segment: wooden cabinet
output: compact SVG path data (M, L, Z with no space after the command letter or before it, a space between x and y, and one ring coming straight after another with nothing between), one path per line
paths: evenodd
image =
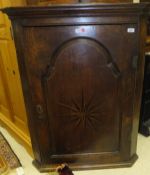
M27 4L32 5L42 5L57 4L68 4L83 3L92 3L94 2L99 3L97 2L102 3L124 3L133 2L133 0L27 0Z
M53 170L58 163L68 162L73 169L84 169L113 167L128 166L132 165L137 158L136 153L136 147L138 127L140 104L144 64L144 48L146 32L146 21L144 12L146 12L146 5L142 4L90 5L68 5L44 7L22 8L10 8L5 10L11 19L13 24L14 36L17 49L19 66L20 70L27 112L35 159L34 163L40 171Z
M12 31L11 26L11 24L6 14L1 13L0 11L0 124L4 126L31 152L31 143L28 129L27 122L26 112L25 108L20 79L20 75L19 73L17 60ZM10 6L24 5L24 1L19 0L12 3L10 0L0 0L0 7L2 8Z

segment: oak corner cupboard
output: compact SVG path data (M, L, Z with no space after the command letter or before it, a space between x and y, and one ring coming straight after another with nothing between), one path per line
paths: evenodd
M43 7L8 8L3 11L9 15L12 22L20 72L28 118L31 137L35 159L33 164L42 172L52 170L59 164L65 162L69 164L72 169L77 170L116 167L131 166L137 158L136 151L137 137L139 116L144 66L144 48L146 33L146 15L149 4L80 4L74 5L55 5Z

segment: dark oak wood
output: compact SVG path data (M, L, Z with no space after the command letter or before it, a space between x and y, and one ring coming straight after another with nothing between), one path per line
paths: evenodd
M77 0L27 0L27 5L38 5L36 6L40 5L44 5L55 4L60 4L58 3L63 4L72 4L80 2Z
M72 169L89 169L131 166L137 158L136 149L138 126L142 86L144 67L144 53L146 34L146 20L148 8L148 4L119 4L113 5L99 4L91 5L86 4L82 5L67 5L44 7L20 8L9 8L4 10L9 16L12 21L20 71L28 118L29 125L35 158L34 165L41 171L53 170L58 164L66 162Z
M92 2L107 3L126 3L133 2L133 0L26 0L28 5L41 5L56 4L65 4L80 3L88 3Z

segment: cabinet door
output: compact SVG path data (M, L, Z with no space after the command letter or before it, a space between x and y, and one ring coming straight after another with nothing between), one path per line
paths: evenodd
M36 132L36 139L39 144L42 160L53 163L66 162L82 162L93 163L91 162L103 163L130 159L130 144L132 124L135 81L136 81L135 72L135 66L132 67L132 58L138 55L137 48L138 38L136 25L87 25L85 26L74 26L40 27L28 27L24 28L24 48L25 58L21 64L24 64L30 89L31 97L29 104L31 111L30 116L33 121L32 126ZM131 34L128 28L132 29Z
M0 59L1 65L1 73L2 86L4 87L4 91L1 93L6 96L6 100L9 105L9 107L8 109L11 115L10 116L3 112L3 109L1 112L6 116L4 117L9 118L9 120L23 131L28 133L27 124L26 112L25 110L22 92L20 81L19 73L17 68L16 55L14 54L12 54L16 51L12 49L15 49L11 42L13 41L2 40L3 41L0 41L1 48L0 46L1 61ZM3 102L1 105L3 106Z
M2 55L1 48L0 51L0 112L1 112L6 116L9 118L11 118L10 111L10 107L9 103L7 99L8 96L7 95L5 86L6 82L6 77L4 73L4 69ZM0 13L0 45L2 44L1 41L1 40L5 38L6 32L7 34L5 27L5 17L3 13L1 11ZM2 1L0 0L0 8L2 8Z
M17 60L15 48L13 38L11 32L11 23L8 18L7 15L0 12L0 115L1 115L0 119L1 123L8 127L10 131L14 134L18 136L24 141L29 143L30 139L29 138L29 134L28 130L26 113L22 91L22 89L20 81L20 77L19 73ZM3 8L15 5L9 0L0 0L0 7ZM19 0L17 2L16 0L16 5L23 4L23 1Z
M10 105L8 101L8 97L6 85L7 83L6 84L6 79L7 79L5 74L4 73L4 69L2 59L1 50L0 52L0 113L4 114L6 116L11 120L12 120L11 115Z

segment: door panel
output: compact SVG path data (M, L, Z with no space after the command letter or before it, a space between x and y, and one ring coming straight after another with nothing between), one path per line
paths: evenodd
M2 113L10 119L11 119L10 111L10 107L8 101L7 97L8 98L7 90L6 90L7 88L5 87L6 83L6 78L4 74L3 67L3 63L1 51L0 52L0 112Z
M10 60L11 68L11 72L10 76L11 80L11 85L8 86L11 86L11 96L13 103L12 102L13 106L14 112L15 113L15 117L17 118L24 123L24 124L27 129L27 121L26 112L24 104L24 99L23 97L21 84L20 80L20 76L18 66L16 53L13 41L10 41L7 46L8 46L9 52L9 57L13 59ZM14 94L16 97L18 98L14 98ZM19 107L18 109L18 105L19 103Z
M90 153L90 150L95 150L92 152L96 152L114 151L118 150L119 144L119 124L118 103L119 99L118 95L118 91L120 71L109 53L101 44L96 41L86 38L76 38L61 45L59 49L53 54L49 69L48 69L44 78L45 79L45 84L44 91L47 95L46 99L47 103L49 122L52 126L50 131L52 136L54 154ZM62 125L63 123L65 128L60 132L58 132ZM111 135L107 133L111 130ZM70 134L68 133L74 133L74 135Z
M17 136L15 138L27 148L31 155L31 145L28 128L27 123L26 111L25 109L24 102L21 85L16 54L11 28L11 23L7 15L1 12L0 13L0 124L1 124L7 128L13 136ZM25 5L25 1L23 0L17 0L13 1L9 0L0 0L0 8L3 8L13 6L18 6Z
M31 90L34 117L38 125L37 136L40 144L42 155L47 157L47 160L54 159L57 163L61 157L68 159L67 155L74 159L79 155L84 157L92 152L93 155L98 157L103 154L114 154L118 152L120 156L126 157L125 149L123 145L126 145L126 150L131 148L129 143L128 145L129 133L124 132L127 126L126 130L130 130L132 126L131 118L133 114L133 106L135 79L135 69L132 68L132 57L137 54L137 33L135 25L104 25L102 26L88 25L86 26L73 26L41 27L26 27L24 30L24 52L26 56L25 63ZM128 27L134 28L136 32L128 33ZM122 53L123 49L128 50L128 53ZM85 159L92 160L90 156ZM122 140L124 134L126 139Z
M0 49L1 51L3 66L3 68L2 68L4 72L3 73L5 76L5 89L6 89L5 93L7 93L7 100L9 103L11 115L11 120L19 127L24 131L28 133L27 122L26 113L23 99L21 86L20 83L20 79L18 69L16 64L17 62L15 52L16 51L11 48L15 49L12 45L12 41L2 40L4 41L0 41L1 47Z
M0 26L4 25L4 17L1 11L0 13ZM0 5L0 7L1 7L1 6Z
M1 45L0 49L1 61L1 79L3 80L3 84L5 91L3 93L5 94L7 103L8 104L7 109L10 113L12 115L6 115L6 117L10 118L11 121L14 121L13 109L12 104L10 98L10 89L8 85L8 82L10 82L10 78L9 76L11 69L11 65L8 63L10 63L9 60L9 55L7 46L8 42L9 41L4 40L0 40L0 45Z
M6 7L10 7L11 5L11 1L9 0L1 0L1 3L3 8Z

